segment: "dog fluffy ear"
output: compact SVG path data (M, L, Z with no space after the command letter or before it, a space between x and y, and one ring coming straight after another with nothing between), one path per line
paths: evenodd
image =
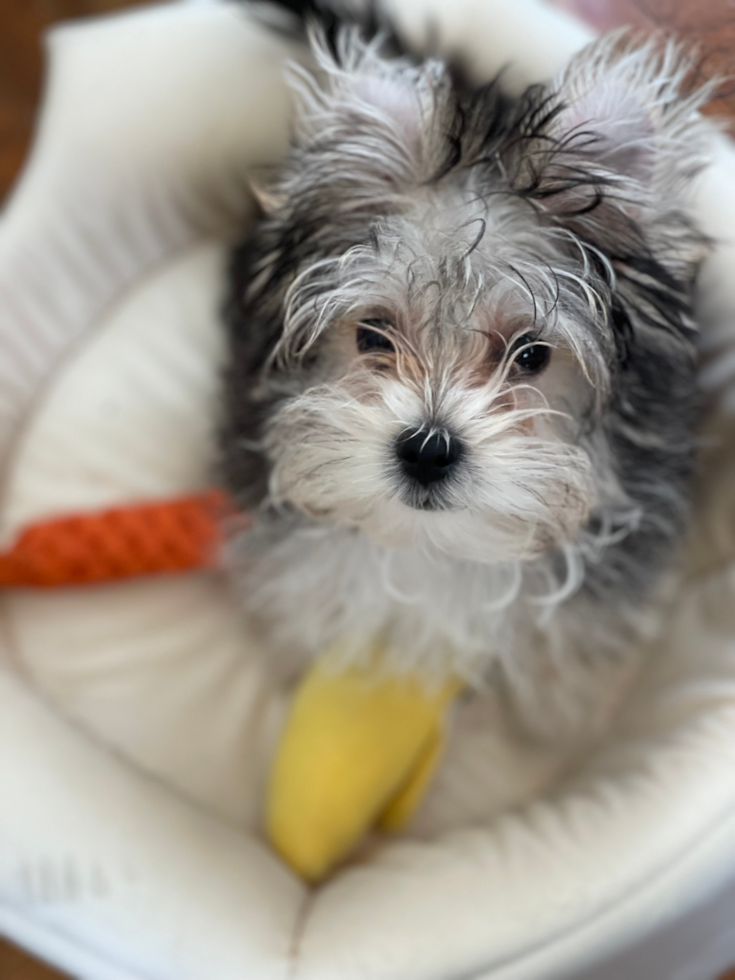
M636 219L657 201L670 207L680 201L689 179L702 166L705 128L698 110L713 92L713 83L686 96L685 91L693 64L676 44L651 41L641 44L629 33L618 33L592 45L580 53L548 91L544 109L549 111L530 157L529 176L540 204L555 213L580 212L604 199L620 212Z
M574 93L574 84L569 85L570 92L561 91L564 107L551 125L551 135L570 151L584 155L591 163L620 176L634 181L644 188L650 186L653 178L655 150L655 131L653 113L648 103L612 73L612 77L599 77L588 90Z
M333 52L317 33L311 40L319 71L313 73L300 66L292 67L290 78L298 99L295 138L296 146L308 156L311 150L317 151L326 173L352 173L355 185L363 184L369 194L371 184L374 191L398 190L416 181L421 167L424 112L422 101L422 80L427 71L415 67L400 59L384 59L374 44L365 44L355 31L348 31L339 37L337 53ZM334 167L329 168L329 153L334 155Z

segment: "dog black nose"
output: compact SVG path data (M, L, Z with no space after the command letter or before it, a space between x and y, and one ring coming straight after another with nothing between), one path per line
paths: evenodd
M404 473L424 486L445 479L459 459L462 451L461 443L444 431L429 434L426 430L413 431L409 430L399 437L396 448Z

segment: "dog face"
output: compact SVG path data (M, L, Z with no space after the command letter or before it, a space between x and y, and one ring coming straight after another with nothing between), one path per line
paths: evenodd
M470 184L443 190L425 189L404 213L376 221L371 243L351 247L335 261L329 259L296 279L287 298L287 326L276 353L287 371L303 357L311 380L298 395L281 403L264 429L264 445L272 464L272 493L313 517L355 525L386 545L430 544L463 557L525 558L569 539L594 507L596 492L589 453L580 447L581 427L594 402L594 388L584 368L598 353L582 361L573 348L575 332L587 325L583 310L560 310L558 270L552 250L533 243L534 220L503 202L487 205ZM312 320L314 290L319 290L319 316ZM307 335L298 337L303 322Z
M525 561L566 547L614 538L640 522L650 499L636 485L671 484L671 465L631 478L642 444L656 443L662 461L690 452L692 357L689 310L693 276L705 245L682 214L686 183L699 162L698 95L686 101L678 92L686 68L674 50L636 49L620 37L591 48L552 87L531 89L516 103L502 99L494 85L471 91L443 62L391 59L347 29L332 50L315 41L318 73L294 72L300 101L293 150L262 200L266 214L235 260L231 365L228 372L225 470L231 488L249 506L256 500L294 509L311 519L356 527L382 545L427 547L483 563Z

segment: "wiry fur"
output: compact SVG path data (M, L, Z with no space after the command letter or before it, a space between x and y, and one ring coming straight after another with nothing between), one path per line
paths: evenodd
M642 629L650 628L686 522L697 404L692 300L696 269L708 246L686 211L686 186L701 165L705 125L697 111L708 91L682 95L689 64L676 46L613 36L582 52L557 82L506 100L496 82L473 90L444 61L385 54L385 44L329 17L328 30L311 32L318 70L292 72L299 103L292 149L263 196L267 212L234 255L228 317L232 353L226 376L222 466L227 483L240 503L255 510L254 526L237 544L247 606L272 649L312 657L339 636L355 658L377 634L386 639L398 669L450 670L507 684L528 715L541 724L596 711L610 696L618 658ZM465 451L454 476L434 489L408 485L395 459L395 440L415 428L460 438ZM515 340L528 335L554 352L545 373L527 379L517 370ZM358 323L383 319L396 353L359 354L354 339Z

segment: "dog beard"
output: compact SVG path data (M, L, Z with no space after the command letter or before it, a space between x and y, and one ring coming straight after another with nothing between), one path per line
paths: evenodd
M453 383L433 404L448 426L463 437L466 455L459 473L435 487L414 486L401 474L393 448L410 419L424 417L425 407L418 393L406 384L378 376L372 380L370 397L359 384L320 385L287 402L268 423L263 444L272 462L271 495L275 502L288 502L309 517L357 528L381 546L430 548L459 558L482 562L526 561L552 548L569 543L596 501L591 459L581 447L531 436L518 429L544 412L541 407L511 410L506 406L493 411L493 403L502 399L502 388L493 383L472 391Z

